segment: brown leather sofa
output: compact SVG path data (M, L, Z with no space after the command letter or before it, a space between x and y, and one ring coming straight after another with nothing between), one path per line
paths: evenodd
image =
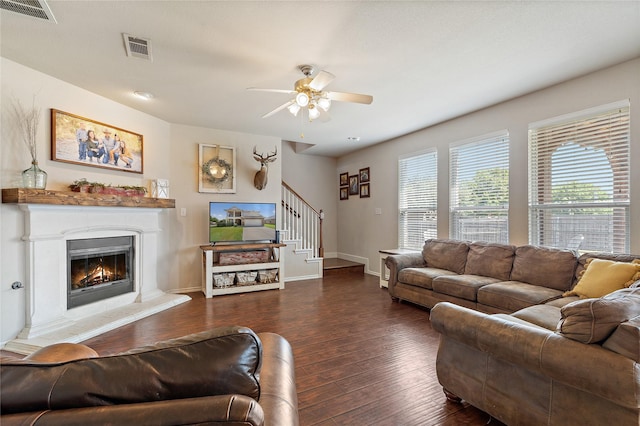
M594 258L624 262L631 262L639 256L627 254L591 253L580 255L573 251L532 245L517 246L502 244L444 239L430 239L425 242L422 252L388 256L385 262L390 271L388 290L393 300L405 300L431 309L439 302L445 301L487 313L511 313L527 307L558 301L563 304L575 301L579 297L563 297L564 293L570 290L576 285L588 259Z
M282 337L272 333L255 333L248 328L235 326L215 329L131 350L117 355L97 357L95 352L83 345L65 344L43 349L24 359L2 358L0 367L1 411L0 424L5 425L77 425L100 424L173 425L299 425L293 354L290 344Z

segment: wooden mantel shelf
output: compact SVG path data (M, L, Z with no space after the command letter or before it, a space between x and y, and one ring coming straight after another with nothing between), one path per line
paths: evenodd
M23 188L6 188L2 190L2 203L35 204L41 204L65 206L91 206L114 207L166 208L175 208L175 200L171 199L142 197L131 197L107 194L85 193L66 191L57 191Z

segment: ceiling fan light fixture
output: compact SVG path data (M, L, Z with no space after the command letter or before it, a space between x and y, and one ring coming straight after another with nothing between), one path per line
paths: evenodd
M289 111L293 116L297 116L297 114L301 108L297 103L292 103L288 108Z
M302 92L301 92L296 95L295 99L296 103L299 107L306 107L309 103L309 97L306 93Z
M314 107L316 106L312 104L311 106L310 104L308 115L309 113L309 119L312 120L317 119L320 115L318 108Z
M325 97L322 97L318 99L317 103L318 107L322 108L326 113L330 108L331 106L331 100Z

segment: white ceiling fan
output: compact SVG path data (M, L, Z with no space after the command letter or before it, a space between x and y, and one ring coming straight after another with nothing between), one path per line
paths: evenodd
M306 76L295 82L293 90L281 89L266 89L251 87L246 90L272 92L294 94L294 98L281 105L261 117L267 118L286 108L292 115L297 116L300 110L306 109L308 112L309 120L311 121L318 118L329 110L332 101L337 101L358 103L365 104L371 104L373 100L373 96L353 93L326 91L322 90L336 77L327 71L322 70L313 76L315 70L313 66L309 65L299 65L298 69Z

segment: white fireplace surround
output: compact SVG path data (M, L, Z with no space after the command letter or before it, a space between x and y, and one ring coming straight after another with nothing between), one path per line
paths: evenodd
M169 294L158 289L157 274L159 250L160 214L163 209L155 208L62 206L58 205L20 204L25 216L26 271L25 289L26 305L26 325L16 338L6 344L4 349L23 354L29 354L40 348L53 343L66 342L76 343L190 300L187 295ZM135 283L133 292L67 310L67 265L66 244L68 240L114 236L133 236L135 247L134 274Z

